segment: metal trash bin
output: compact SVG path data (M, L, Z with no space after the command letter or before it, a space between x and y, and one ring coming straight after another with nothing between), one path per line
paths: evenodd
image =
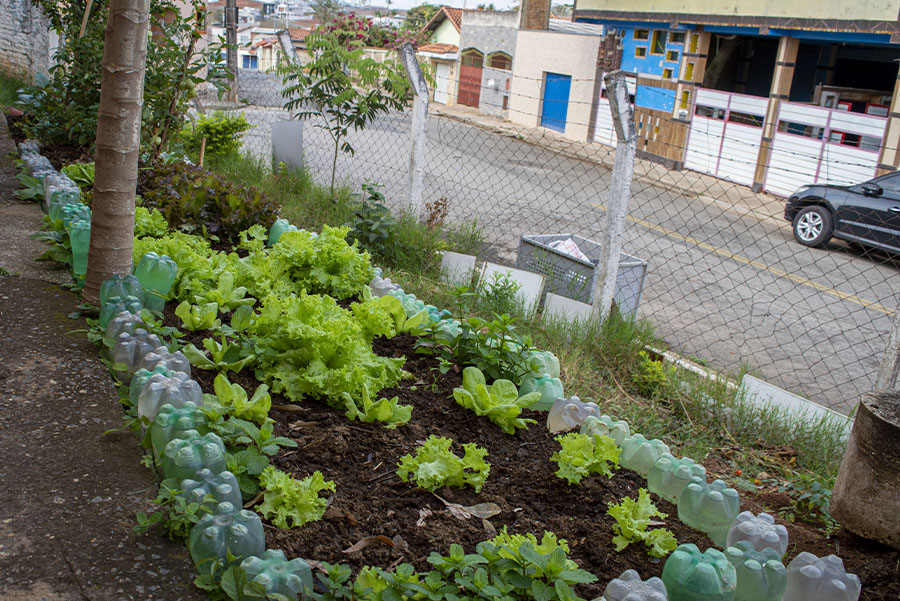
M517 253L516 268L546 275L545 293L550 292L586 303L591 304L595 276L600 257L600 244L574 234L558 234L554 235L522 235ZM614 299L621 315L635 319L642 294L649 262L620 252ZM585 261L549 246L551 242L562 241L572 239L591 261Z

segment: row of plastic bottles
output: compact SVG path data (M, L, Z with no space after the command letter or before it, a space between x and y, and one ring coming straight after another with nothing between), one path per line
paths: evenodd
M735 546L728 547L724 553L712 548L702 552L693 544L680 545L667 559L661 578L653 577L643 581L635 570L628 570L608 584L600 601L857 601L861 591L860 581L855 575L846 573L842 560L833 555L820 558L810 553L800 552L785 569L776 551L768 547L761 551L754 550L749 541L742 541Z

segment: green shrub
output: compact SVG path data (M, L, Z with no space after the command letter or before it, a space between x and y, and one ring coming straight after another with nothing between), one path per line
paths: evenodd
M268 229L277 217L280 207L276 202L265 196L255 187L247 185L239 186L225 178L199 167L180 162L141 170L139 178L139 190L143 198L143 204L149 209L158 209L171 228L213 236L226 243L238 244L240 232L258 223Z
M244 133L253 127L246 119L242 113L229 114L221 111L217 111L208 116L202 116L193 128L187 127L182 131L181 137L186 150L193 152L199 152L202 139L206 138L205 154L209 156L221 156L239 152Z

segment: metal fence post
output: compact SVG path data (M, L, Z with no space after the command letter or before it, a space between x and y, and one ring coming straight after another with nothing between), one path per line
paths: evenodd
M597 267L593 288L593 313L601 322L608 317L613 301L620 254L621 238L628 209L637 143L636 129L634 122L633 108L630 104L624 71L618 70L606 74L604 79L617 136L617 144L604 226L600 236L600 261Z
M404 43L398 50L408 78L414 93L412 117L411 143L408 184L408 199L407 210L418 221L421 215L423 199L424 175L424 157L427 128L428 106L428 87L415 55L415 49L410 43Z
M894 315L891 329L884 353L881 360L876 380L875 389L892 389L897 387L898 371L900 371L900 305L898 308Z

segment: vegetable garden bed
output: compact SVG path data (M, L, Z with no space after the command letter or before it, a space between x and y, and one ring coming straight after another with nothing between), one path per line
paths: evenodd
M410 423L395 428L349 420L342 411L308 395L299 405L278 394L271 394L275 434L294 440L296 448L282 448L271 463L299 481L317 471L336 485L323 518L288 531L266 523L266 548L284 550L289 557L301 557L311 562L344 563L357 572L367 565L388 570L406 562L422 572L432 568L427 560L433 551L445 555L453 543L461 544L467 552L506 529L511 534L534 534L539 541L546 530L567 541L570 558L598 580L575 586L575 593L586 598L599 597L607 583L627 569L636 569L643 578L660 575L665 561L650 556L640 542L615 551L613 520L607 513L608 504L636 498L646 479L626 469L616 469L610 478L595 474L572 486L556 475L557 465L550 458L560 447L545 427L546 414L527 411L521 416L538 422L511 434L456 403L452 391L462 384L462 365L441 364L436 357L415 354L416 339L404 333L388 339L375 335L372 350L382 358L405 358L406 377L397 386L371 394L374 399L397 396L400 404L413 407ZM310 261L309 240L294 236L287 246L270 253L281 257L242 264L240 278L265 293L267 338L263 351L278 384L293 389L296 399L317 375L305 364L302 377L289 362L279 363L281 354L302 352L297 341L283 335L283 319L289 315L300 324L297 331L320 328L312 339L319 345L331 338L321 324L341 320L329 299L311 300L310 304L280 305L281 297L295 297L302 277L303 286L337 287L363 277L359 258L331 231L322 233L332 264ZM881 601L900 599L900 553L841 531L829 539L820 532L821 524L787 523L791 541L784 564L803 550L822 556L835 552L862 582L862 600ZM442 488L433 493L401 480L397 473L398 462L432 435L450 438L458 456L467 442L486 449L490 473L480 493L470 488ZM235 273L233 260L220 256L207 264L198 247L199 280L188 284L209 293L218 291L237 306L241 295L231 296L232 287L222 288L222 272ZM675 505L654 497L657 507L667 515L660 525L672 531L679 544L693 543L702 549L713 546L707 537L679 522ZM741 492L741 510L774 512L790 504L787 494ZM356 360L381 366L365 375L373 382L391 372L387 361L371 357L365 337L346 334L357 350ZM251 367L227 376L250 394L259 384ZM192 375L206 394L215 394L215 372L194 369ZM202 349L204 339L218 336L214 330L188 331L178 344L192 343ZM164 324L181 330L184 311L176 318L176 301L169 301L164 316ZM358 394L359 373L353 381L324 380L322 385ZM702 461L712 477L728 478L715 456ZM372 306L360 308L360 323L367 327L378 322ZM259 230L246 246L263 250ZM191 319L195 325L207 319L201 305ZM167 241L167 250L190 242L184 237ZM341 307L347 308L353 294L342 294ZM246 505L255 507L262 499L254 498ZM218 318L214 308L208 322ZM286 351L279 344L295 344Z

